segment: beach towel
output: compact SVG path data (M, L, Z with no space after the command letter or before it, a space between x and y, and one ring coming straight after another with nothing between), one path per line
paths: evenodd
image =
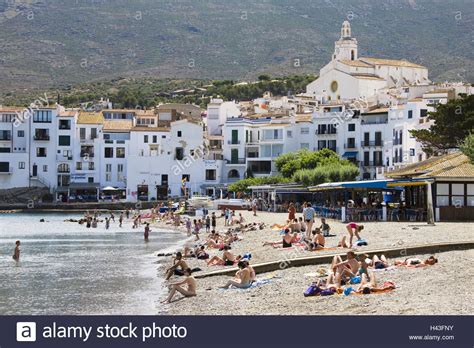
M283 245L281 244L273 244L272 246L277 249L284 250L289 250L293 249L297 247L305 247L306 245L305 243L299 242L297 243L292 243L292 246L290 247L283 248Z

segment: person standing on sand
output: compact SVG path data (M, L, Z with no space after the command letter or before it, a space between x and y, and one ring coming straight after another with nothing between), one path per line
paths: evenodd
M110 215L110 220L114 222L115 222L115 220L113 212L111 212Z
M186 221L186 225L187 233L188 236L191 236L192 230L191 232L192 227L192 223L190 218L188 217Z
M106 217L105 220L105 226L106 230L108 230L110 226L110 219Z
M15 244L16 245L14 251L14 253L12 257L16 262L19 262L20 258L20 247L21 243L18 239Z
M216 226L216 217L215 212L212 212L211 218L211 222L212 230L215 230Z
M288 220L293 221L296 217L296 209L293 203L291 202L289 206L288 213Z
M312 231L312 227L314 222L315 210L312 208L311 203L308 202L303 210L304 221L306 222L306 238L307 240L311 240Z
M257 201L258 200L254 199L253 198L252 205L253 216L257 216Z
M363 225L359 225L353 222L351 222L345 226L350 236L349 245L351 248L352 246L353 239L354 233L357 238L357 240L360 240L361 238L359 233L364 229L364 226Z
M206 232L207 233L211 232L210 231L211 220L209 216L210 215L207 215L205 220Z
M125 212L127 220L128 219L129 219L130 214L130 210L127 208Z
M177 291L186 297L191 297L196 296L196 282L195 278L191 274L191 269L187 267L184 271L184 275L187 277L183 281L172 283L169 286L170 292L167 298L160 303L170 303ZM182 287L181 285L186 285L187 288Z
M147 242L149 239L149 234L151 231L149 223L147 223L144 230L144 240Z
M124 217L123 212L121 212L119 218L119 227L122 227L123 219Z

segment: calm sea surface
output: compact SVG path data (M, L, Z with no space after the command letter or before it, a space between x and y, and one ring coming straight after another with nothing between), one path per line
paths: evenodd
M118 225L118 215L109 230L105 230L105 223L101 224L95 229L69 222L63 222L67 218L78 218L78 215L54 214L0 214L0 315L29 314L157 314L162 287L163 270L157 271L156 250L174 250L184 238L182 233L152 229L149 243L143 241L143 229L133 230L131 221L126 221L121 229ZM16 239L21 241L21 258L18 264L12 258ZM38 222L41 218L46 219L44 223Z

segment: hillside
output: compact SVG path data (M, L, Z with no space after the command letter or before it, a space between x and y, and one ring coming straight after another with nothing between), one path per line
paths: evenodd
M240 79L253 78L261 73L279 76L311 73L316 75L320 67L329 60L343 20L350 19L354 36L359 40L360 56L406 59L425 65L430 69L430 77L435 80L449 79L474 81L473 18L474 11L471 0L261 0L242 0L230 2L225 0L136 0L132 1L82 0L9 0L0 3L0 93L21 90L39 90L97 80L131 76L137 77L209 79ZM299 58L300 66L295 66L294 60Z

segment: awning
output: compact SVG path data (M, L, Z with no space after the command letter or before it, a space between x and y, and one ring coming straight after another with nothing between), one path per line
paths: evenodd
M71 183L69 187L69 188L74 190L87 189L98 189L100 188L100 184L98 183Z
M357 157L358 153L359 152L353 151L348 151L350 152L346 152L341 156L344 158L353 158Z
M114 191L119 190L111 186L106 186L108 187L105 187L101 190L106 191Z
M424 186L428 183L430 183L434 181L433 179L402 179L400 180L395 180L387 185L390 186L388 187L395 186L399 187L418 186Z
M394 181L393 179L388 179L386 180L368 180L345 182L340 182L326 183L315 186L307 188L311 191L318 191L338 189L347 189L351 188L358 189L356 188L363 189L398 189L394 187L399 185L388 185Z

